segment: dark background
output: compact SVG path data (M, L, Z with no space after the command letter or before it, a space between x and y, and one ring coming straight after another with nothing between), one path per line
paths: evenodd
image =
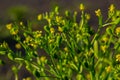
M97 21L97 17L95 17L94 11L98 9L98 8L101 9L102 13L106 19L108 7L111 5L109 4L114 4L118 10L119 8L120 10L120 0L0 0L0 40L7 39L5 40L9 40L9 35L5 28L5 24L6 24L12 21L16 20L14 15L14 11L12 11L12 9L17 8L22 8L23 11L24 9L27 11L24 11L25 15L24 15L27 19L31 19L31 20L37 17L37 14L42 13L44 12L53 10L55 6L59 6L61 12L66 10L70 10L72 13L72 11L76 11L80 12L79 9L79 4L81 3L85 4L86 8L86 12L90 13L91 14L91 18L90 25L91 23L94 27L95 29ZM14 80L14 75L11 71L11 66L13 63L6 58L3 58L3 56L0 56L0 59L2 59L6 60L7 64L3 65L0 65L0 80ZM22 80L22 78L29 76L31 76L23 67L19 73L20 79L21 80ZM12 41L11 44L12 46Z

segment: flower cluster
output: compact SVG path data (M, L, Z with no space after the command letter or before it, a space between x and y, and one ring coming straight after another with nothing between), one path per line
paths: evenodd
M104 21L102 14L101 9L96 10L95 13L98 18L98 22L97 29L95 32L94 30L89 23L89 21L91 18L90 14L85 12L85 6L82 4L80 4L79 9L81 13L81 18L77 20L77 15L79 15L76 10L72 13L66 9L65 14L61 15L60 16L59 7L56 7L54 11L39 14L36 18L36 21L40 24L35 24L43 27L39 27L38 26L39 30L33 30L32 27L33 27L32 22L30 22L25 25L22 21L18 23L10 23L6 25L6 27L10 32L12 38L17 42L15 45L16 51L11 49L6 42L0 45L0 54L5 55L7 55L8 58L13 61L17 64L12 68L16 76L18 72L22 66L26 68L34 77L37 80L70 80L74 78L77 80L84 80L88 79L91 80L95 80L99 79L101 80L106 79L115 80L119 80L119 77L114 75L119 75L118 70L119 72L119 68L115 68L120 65L120 64L118 64L120 61L120 49L120 27L117 26L120 24L120 11L116 9L114 5L110 5L108 12L108 18ZM27 77L29 78L25 78L22 80L30 80L33 78Z

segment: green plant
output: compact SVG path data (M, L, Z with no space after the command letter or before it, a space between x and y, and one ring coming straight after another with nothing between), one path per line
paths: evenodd
M76 21L77 12L75 11L72 15L69 11L65 11L65 15L60 15L58 6L57 6L53 12L52 12L40 14L38 16L38 21L43 22L38 26L43 27L44 27L44 30L32 30L32 25L29 21L27 26L25 26L23 22L17 23L11 23L6 25L7 29L9 29L13 39L18 43L14 46L16 47L16 51L14 51L10 48L6 42L1 43L0 48L0 54L3 55L7 55L8 58L18 64L18 66L14 65L12 69L13 70L15 74L16 80L18 80L18 78L17 74L21 67L21 66L25 66L28 71L33 74L36 80L52 80L50 79L59 80L69 80L73 79L78 80L107 80L120 79L120 27L118 27L120 22L120 11L116 9L115 8L113 4L110 7L108 11L108 16L107 20L103 21L103 17L100 9L99 9L95 11L96 15L98 18L98 28L96 32L95 33L91 26L90 28L89 22L90 18L90 14L87 13L83 10L85 9L83 4L80 4L81 17L79 22ZM42 50L46 53L40 53L42 52L38 50ZM104 32L100 32L105 28ZM2 59L0 62L2 63ZM43 25L45 26L40 26Z

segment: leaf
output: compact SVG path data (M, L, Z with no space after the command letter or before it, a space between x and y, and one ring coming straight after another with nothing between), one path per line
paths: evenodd
M106 30L106 31L109 35L113 35L112 32L111 28L109 26Z
M34 74L38 79L40 77L40 73L36 70L35 69Z
M5 55L6 51L0 51L0 55Z
M11 60L13 60L13 57L12 53L8 53L8 58Z
M114 25L115 23L116 25L120 22L120 18L118 18L114 21Z
M61 38L62 40L61 36L57 36L56 42L57 43L55 44L59 46L61 42Z
M44 26L44 30L49 33L49 29L48 26Z
M76 79L77 80L83 80L83 76L81 74L77 74Z
M98 57L98 42L99 41L95 40L93 46L94 50L94 54L97 59Z
M21 61L25 60L22 58L15 58L15 60Z

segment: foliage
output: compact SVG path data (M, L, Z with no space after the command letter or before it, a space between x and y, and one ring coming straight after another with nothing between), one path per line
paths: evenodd
M29 22L25 26L23 22L17 23L11 23L6 25L7 29L9 30L11 35L13 39L17 42L15 46L16 47L16 51L12 50L6 42L1 43L0 48L0 53L1 55L5 55L11 60L15 62L20 66L18 66L14 65L12 69L16 76L16 80L18 80L18 78L17 74L22 66L25 66L28 71L32 74L33 74L36 80L52 80L50 79L59 80L69 80L73 79L78 80L116 80L120 79L120 29L119 25L120 21L120 11L115 8L113 4L109 7L108 13L108 17L104 22L103 18L102 13L100 9L96 10L95 13L98 18L98 27L96 32L94 32L94 31L89 23L90 18L90 14L89 14L85 12L85 8L83 4L80 4L81 17L79 22L75 19L78 15L76 11L73 14L66 10L64 15L60 15L58 6L56 7L54 11L48 13L48 12L41 14L38 15L38 20L41 24L40 27L44 27L44 30L34 30L33 31L31 22ZM40 49L41 50L42 50L46 53L41 53ZM2 63L4 61L0 60L1 64ZM29 80L30 78L28 79L22 79L25 80ZM102 30L105 29L104 31Z

